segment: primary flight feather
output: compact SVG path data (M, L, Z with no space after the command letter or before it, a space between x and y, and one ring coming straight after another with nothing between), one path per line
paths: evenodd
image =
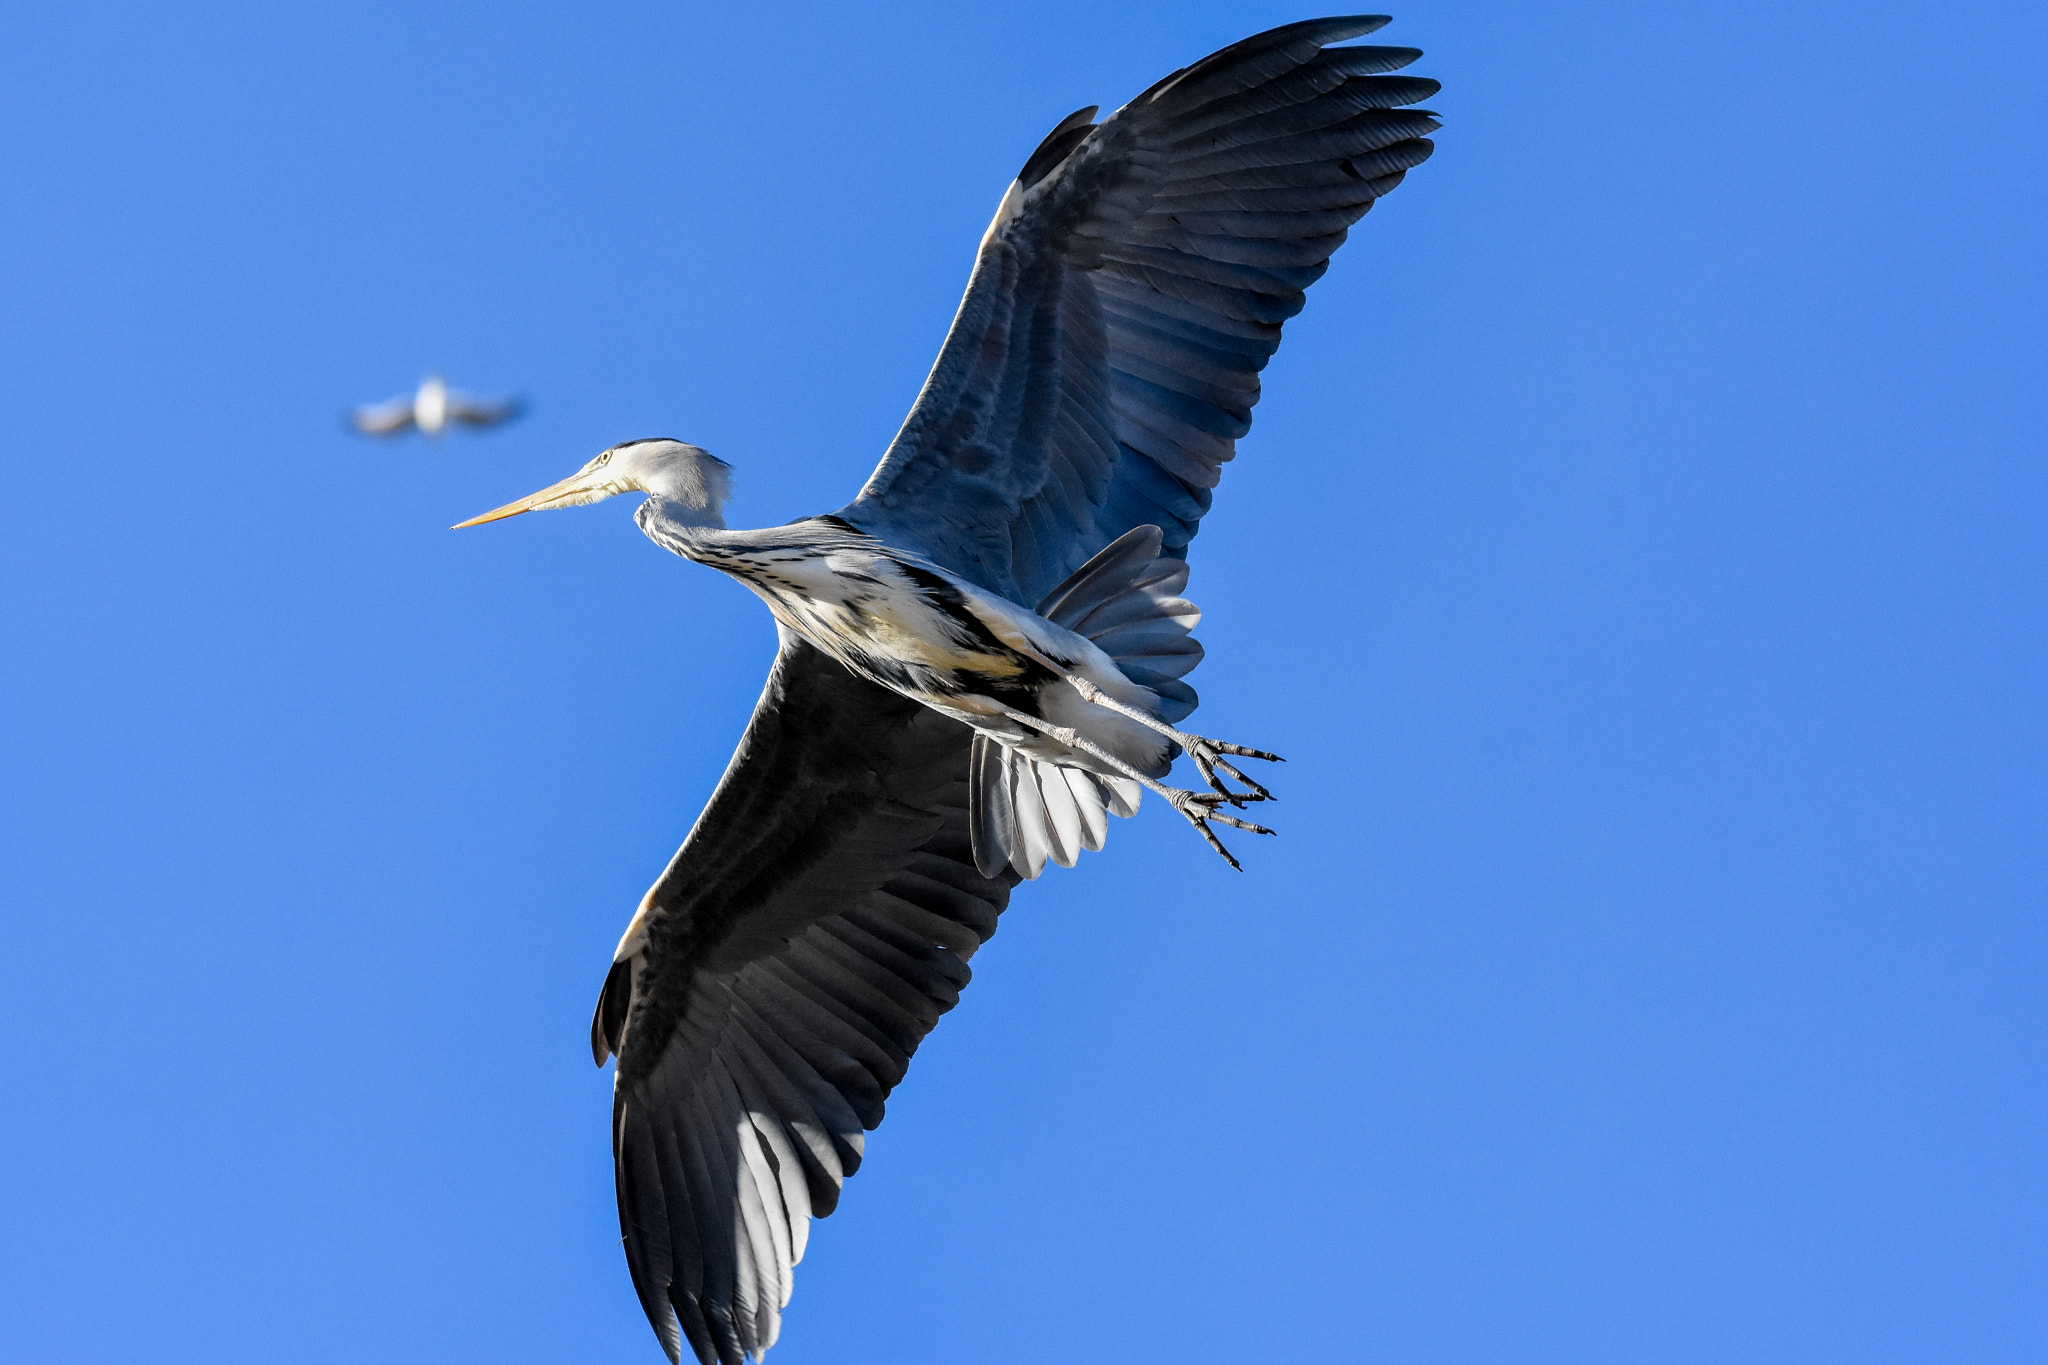
M1421 54L1407 47L1335 46L1389 22L1368 16L1307 21L1254 36L1166 78L1098 125L1088 108L1061 122L1024 164L982 240L966 295L911 414L858 497L836 513L761 531L725 528L728 466L697 447L664 438L612 446L564 481L462 525L641 492L637 523L660 546L739 578L775 615L782 647L737 753L696 825L630 920L601 993L591 1032L597 1062L616 1054L613 1143L623 1247L641 1303L672 1361L688 1346L704 1365L737 1365L774 1344L811 1219L831 1212L912 1053L957 996L1016 883L1103 845L1108 815L1131 816L1146 789L1162 797L1235 866L1210 823L1269 833L1239 813L1270 794L1231 760L1275 756L1180 729L1196 704L1185 552L1260 392L1258 376L1350 226L1431 153L1435 116L1409 107L1439 86L1396 73ZM1162 781L1184 751L1203 780L1198 790Z

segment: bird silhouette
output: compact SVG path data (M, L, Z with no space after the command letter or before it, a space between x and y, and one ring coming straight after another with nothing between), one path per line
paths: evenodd
M1259 396L1259 375L1350 227L1432 153L1434 81L1394 74L1421 54L1410 47L1334 46L1389 22L1370 16L1306 21L1252 37L1168 77L1098 124L1090 107L1061 122L1022 166L981 241L965 298L915 406L857 498L836 512L761 531L725 528L729 467L699 447L664 437L605 449L567 479L462 525L640 493L637 524L659 546L732 575L763 599L777 622L781 648L739 748L696 825L631 917L599 996L590 1039L599 1065L616 1054L612 1137L622 1245L639 1299L669 1358L738 1365L774 1344L812 1219L832 1212L917 1045L956 1002L1015 885L1104 842L1108 814L1132 815L1144 790L1160 795L1226 856L1209 823L1268 832L1233 813L1270 795L1230 760L1273 756L1180 729L1198 700L1183 678L1201 658L1185 587L1187 550ZM1179 752L1191 757L1203 787L1174 788L1162 781Z
M413 393L401 395L383 403L356 407L348 416L348 424L360 434L383 438L394 437L414 428L431 438L439 438L452 424L480 430L492 428L515 419L524 411L524 403L517 398L487 399L451 390L439 374L428 374Z

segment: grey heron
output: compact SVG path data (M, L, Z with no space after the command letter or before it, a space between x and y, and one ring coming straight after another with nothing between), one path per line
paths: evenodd
M349 416L349 425L360 434L381 437L396 436L413 427L429 437L440 437L451 423L483 430L512 420L522 413L525 405L518 399L487 399L451 390L439 374L428 374L413 393L400 395L383 403L356 407Z
M1163 796L1226 856L1208 822L1267 832L1235 813L1269 794L1231 760L1273 756L1178 729L1197 701L1183 678L1202 655L1188 634L1200 614L1183 597L1187 549L1259 395L1259 374L1350 227L1431 153L1433 80L1395 74L1421 54L1405 47L1335 46L1389 22L1371 15L1308 21L1259 34L1170 75L1098 124L1090 107L1060 122L1023 165L981 241L963 303L911 413L857 498L837 512L762 531L725 528L729 467L700 448L670 439L633 440L603 451L567 479L465 523L643 493L637 524L660 546L733 575L763 598L777 622L780 650L740 746L696 825L631 917L600 993L590 1040L599 1066L615 1054L613 1145L622 1244L641 1304L670 1359L736 1365L774 1344L812 1218L831 1213L915 1048L957 998L1014 885L1103 842L1107 814L1131 815L1144 789ZM1194 761L1205 791L1162 783L1178 748Z

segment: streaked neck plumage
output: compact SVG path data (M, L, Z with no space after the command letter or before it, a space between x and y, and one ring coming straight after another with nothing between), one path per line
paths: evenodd
M812 517L773 527L728 529L714 513L651 495L636 512L635 519L649 539L680 556L744 576L744 568L800 559L822 560L839 550L899 559L888 546L834 516Z
M722 515L716 506L697 505L651 493L635 512L635 521L649 538L676 553L695 559L686 546L708 543L727 533Z

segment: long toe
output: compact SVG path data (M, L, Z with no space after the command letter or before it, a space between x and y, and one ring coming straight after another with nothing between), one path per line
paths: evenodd
M1264 826L1237 818L1219 811L1214 811L1206 818L1215 820L1245 831L1265 835L1274 835L1275 831Z
M1233 803L1240 805L1254 801L1268 801L1276 799L1270 791L1257 781L1249 777L1228 762L1219 759L1217 766L1230 776L1243 784L1249 789L1249 793Z
M1249 802L1273 799L1271 793L1263 785L1245 774L1223 756L1225 750L1236 751L1243 746L1228 746L1197 736L1189 736L1193 742L1183 746L1193 760L1208 787L1234 805L1241 806ZM1241 792L1232 789L1218 774L1218 770L1242 784L1247 790Z
M1235 869L1242 870L1241 865L1216 836L1209 823L1213 820L1251 833L1271 835L1275 832L1263 826L1225 813L1218 808L1231 798L1182 789L1169 789L1171 803L1195 828L1209 845Z
M1285 762L1284 758L1272 753L1243 746L1219 742L1214 746L1223 753L1241 757L1249 757L1271 762Z
M1234 870L1243 871L1242 866L1210 829L1203 819L1195 819L1191 822L1211 848L1223 858Z

